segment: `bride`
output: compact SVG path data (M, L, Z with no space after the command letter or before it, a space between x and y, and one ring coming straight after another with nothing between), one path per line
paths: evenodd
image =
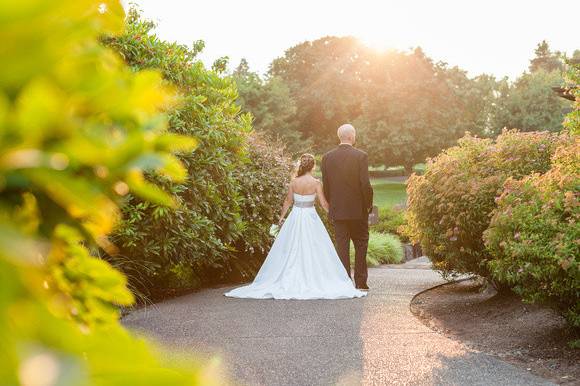
M270 299L337 299L363 297L366 293L355 288L337 254L330 238L314 206L314 202L317 197L320 204L328 213L328 203L324 196L321 182L311 175L315 165L314 156L305 153L300 159L297 175L290 183L287 195L281 210L280 221L281 229L253 283L227 292L225 296L239 298ZM292 202L293 207L286 221L283 220Z

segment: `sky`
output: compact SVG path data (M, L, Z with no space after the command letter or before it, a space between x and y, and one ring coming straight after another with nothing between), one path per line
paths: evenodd
M580 14L580 1L576 0L385 0L294 0L290 1L263 0L132 0L143 12L145 17L158 23L156 32L161 38L189 45L198 38L205 41L206 47L200 57L208 66L217 58L228 55L231 67L235 67L245 57L254 71L265 73L273 59L283 55L285 50L299 43L329 35L357 37L366 44L379 50L391 49L408 50L419 45L433 59L467 70L470 76L488 73L500 78L506 76L514 79L526 69L538 43L545 39L553 49L570 53L580 48L580 36L577 32L574 18Z

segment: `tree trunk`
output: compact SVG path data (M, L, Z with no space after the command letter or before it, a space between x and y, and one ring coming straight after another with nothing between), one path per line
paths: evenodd
M405 174L406 176L410 176L413 172L413 164L405 164L404 166Z

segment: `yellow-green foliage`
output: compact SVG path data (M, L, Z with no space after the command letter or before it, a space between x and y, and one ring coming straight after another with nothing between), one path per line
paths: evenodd
M195 144L191 138L165 132L166 118L158 112L173 105L176 99L155 71L133 72L111 51L101 46L98 41L100 34L121 32L125 14L118 1L64 0L1 1L0 4L0 156L0 384L31 384L104 385L150 384L169 385L205 384L211 381L192 366L187 370L165 366L146 342L131 336L119 326L116 306L130 304L133 297L126 287L126 278L106 263L90 255L86 247L97 245L110 251L114 248L106 237L119 216L118 199L129 192L160 204L173 205L172 197L143 179L143 171L152 170L178 182L187 174L180 161L171 154L177 151L190 151Z
M369 236L369 240L367 254L367 264L370 266L377 266L383 264L388 264L401 263L403 256L403 247L401 242L397 236L389 233L382 233L375 231L370 231ZM351 242L350 249L351 264L354 264L355 249Z

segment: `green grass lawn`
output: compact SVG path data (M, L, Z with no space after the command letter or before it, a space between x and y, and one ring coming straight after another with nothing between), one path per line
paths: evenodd
M372 178L371 182L374 192L374 197L373 204L379 207L392 207L392 206L405 203L407 198L406 189L406 184L401 177L383 177L379 178ZM314 176L321 179L319 172Z
M370 180L374 191L374 198L373 203L379 207L392 207L392 206L405 203L407 197L406 190L406 183L392 178L378 178Z

